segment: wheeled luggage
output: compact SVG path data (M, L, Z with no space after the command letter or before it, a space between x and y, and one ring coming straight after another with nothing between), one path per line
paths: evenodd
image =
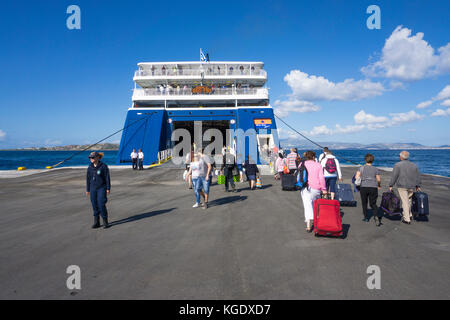
M282 190L287 191L293 191L297 190L296 183L297 183L297 179L295 175L287 174L282 174L281 176L281 180Z
M321 199L317 199L314 203L314 232L316 236L321 235L326 236L330 236L339 237L343 235L342 222L340 211L340 206L339 201L335 200Z
M416 215L424 216L429 215L428 195L426 193L422 192L416 192L413 194L412 201L412 213Z
M345 206L356 207L358 202L354 200L354 197L352 187L350 184L337 184L336 186L336 190L335 199L338 200L341 206Z
M401 215L400 206L400 201L398 197L392 192L385 192L382 194L382 198L380 208L386 213L390 216L397 216Z

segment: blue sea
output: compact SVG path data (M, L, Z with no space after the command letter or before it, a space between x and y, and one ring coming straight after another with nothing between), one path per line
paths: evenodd
M0 151L0 170L15 170L21 166L27 167L29 169L43 169L47 166L51 166L73 155L76 152L70 151ZM411 161L417 164L422 173L435 174L450 177L450 150L409 150L411 155ZM393 167L395 163L399 161L399 156L400 150L355 150L348 149L344 150L336 150L334 155L343 157L351 161L363 164L365 153L372 153L375 157L374 165L380 167ZM60 166L87 166L89 162L88 156L90 152L86 151L75 156L71 159ZM109 165L115 165L118 151L104 151L105 155L103 161ZM350 162L340 159L341 164L351 164ZM321 152L320 150L316 150L318 156Z

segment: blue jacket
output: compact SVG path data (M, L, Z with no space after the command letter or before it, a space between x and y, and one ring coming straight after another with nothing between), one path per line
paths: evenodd
M97 168L91 163L87 169L86 184L86 192L90 192L91 189L95 190L106 186L106 190L110 190L111 185L110 184L110 178L109 169L107 165L100 161L98 162Z

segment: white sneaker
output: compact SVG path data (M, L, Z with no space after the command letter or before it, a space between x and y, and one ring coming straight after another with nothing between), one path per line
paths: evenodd
M197 203L196 202L193 206L193 208L195 208L199 207L199 204Z

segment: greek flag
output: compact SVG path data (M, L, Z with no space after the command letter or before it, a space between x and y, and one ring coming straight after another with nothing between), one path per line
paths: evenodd
M201 47L200 49L200 60L201 62L205 62L207 61L206 57L203 53Z

